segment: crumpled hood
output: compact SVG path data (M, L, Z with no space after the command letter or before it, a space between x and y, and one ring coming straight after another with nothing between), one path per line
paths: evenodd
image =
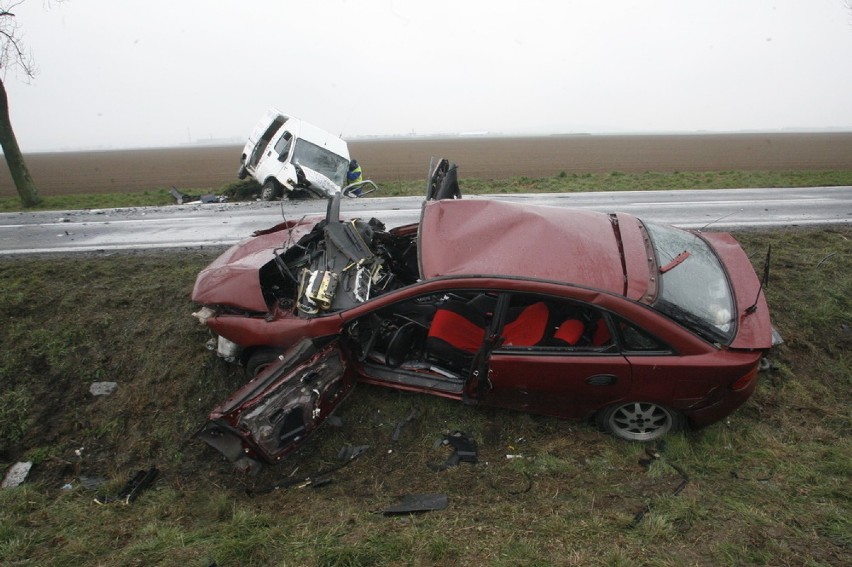
M261 289L259 273L262 267L274 259L277 251L282 254L289 243L296 242L311 230L319 219L315 218L309 220L284 222L270 229L258 232L253 236L238 243L230 248L198 274L191 297L194 302L204 305L222 305L254 312L267 312L268 308Z

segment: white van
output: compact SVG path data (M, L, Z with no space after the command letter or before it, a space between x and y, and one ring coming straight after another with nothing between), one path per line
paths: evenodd
M273 108L266 112L251 134L243 149L237 177L243 179L250 175L262 185L261 199L270 200L283 196L285 191L306 191L320 197L330 197L338 193L345 184L350 158L346 142L336 136L300 119L286 115Z

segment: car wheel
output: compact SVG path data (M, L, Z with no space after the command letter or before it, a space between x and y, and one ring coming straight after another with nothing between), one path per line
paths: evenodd
M245 372L249 378L254 378L276 360L284 352L280 349L269 347L260 347L252 352L245 364Z
M266 201L271 201L283 195L283 189L278 181L274 179L269 179L263 184L261 192L261 200Z
M670 432L677 431L683 427L684 419L682 415L657 404L646 402L632 402L623 404L610 406L597 414L597 423L601 429L619 438L631 441L650 441L658 439Z

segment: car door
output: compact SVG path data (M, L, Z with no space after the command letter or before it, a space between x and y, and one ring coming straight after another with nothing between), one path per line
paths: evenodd
M275 134L287 120L285 116L275 115L269 123L262 121L251 134L249 140L249 145L254 141L253 147L246 164L248 170L253 172L260 161L270 142Z
M630 392L632 379L630 364L618 350L613 339L608 316L593 307L552 297L515 293L507 310L500 315L503 322L498 343L488 358L488 391L481 401L485 404L568 418L577 418L624 398Z
M240 469L247 471L257 468L260 463L275 463L294 450L332 413L351 391L355 383L355 375L348 367L344 353L339 349L339 339L335 338L322 344L305 338L293 346L267 368L239 389L211 412L206 423L197 434L199 438L219 451Z

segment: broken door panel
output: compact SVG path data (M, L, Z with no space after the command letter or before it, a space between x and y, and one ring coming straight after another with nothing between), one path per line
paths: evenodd
M318 348L312 341L305 339L290 349L254 379L235 392L229 399L212 411L207 422L198 435L204 441L218 450L234 463L241 463L245 458L273 464L297 448L336 408L354 387L354 375L347 367L343 353L339 351L337 339Z

